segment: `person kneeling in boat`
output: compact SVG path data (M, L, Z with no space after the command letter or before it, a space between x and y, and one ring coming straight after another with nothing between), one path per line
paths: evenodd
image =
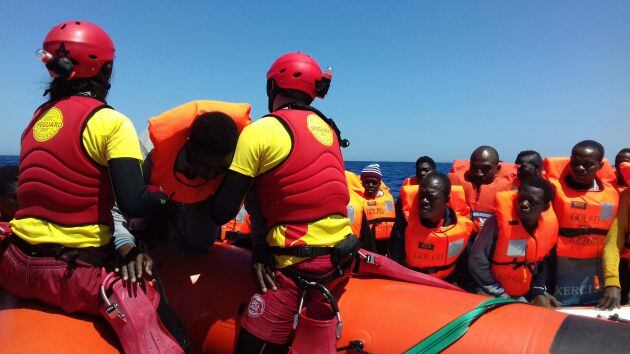
M126 214L139 217L160 213L164 210L167 199L165 193L152 193L145 189L140 165L141 157L134 127L128 118L105 104L105 99L109 90L114 56L114 45L107 33L96 25L83 21L71 21L55 26L48 34L39 53L53 79L45 93L49 95L49 100L37 109L22 136L20 156L20 173L18 179L18 209L11 223L12 234L0 260L0 280L7 292L21 298L38 300L61 309L68 313L83 313L115 321L117 308L103 305L100 289L104 274L116 267L134 275L125 286L136 287L135 280L152 277L152 263L150 258L128 240L112 239L112 216L110 212L115 200ZM126 312L126 321L143 320L145 332L133 330L123 333L114 325L124 350L131 353L142 351L137 345L157 345L158 338L165 351L180 352L189 344L186 332L164 302L160 300L156 318L154 307L143 307L146 312ZM170 334L163 331L165 325Z
M617 216L611 226L606 238L603 253L602 260L605 290L604 294L597 307L603 309L612 309L628 302L628 298L630 289L630 189L625 189L620 196ZM630 162L619 162L616 160L617 173L623 178L626 183L630 182Z
M513 189L518 189L520 182L530 178L536 177L543 178L543 160L541 155L537 151L531 150L526 150L518 153L515 162L516 167L517 165L517 174L516 178L513 183Z
M495 215L488 219L474 242L468 262L470 272L482 293L496 297L524 298L535 305L546 307L560 307L560 302L547 292L545 286L548 276L548 259L557 241L558 222L551 206L554 190L550 183L535 176L521 181L518 190L498 192L495 199Z
M282 56L273 63L267 74L267 90L270 114L258 120L244 129L240 136L232 164L212 202L211 215L217 224L223 224L235 216L248 190L246 208L250 213L253 242L253 274L260 291L253 295L242 316L242 325L236 349L237 353L269 353L286 352L293 329L293 322L305 285L304 280L324 285L333 294L340 294L348 277L349 266L359 245L358 239L352 235L347 213L349 194L340 147L347 146L334 122L309 104L317 97L323 98L328 90L331 74L322 72L318 63L309 55L301 53L290 53ZM308 344L311 351L322 352L318 345L336 342L335 338L319 338L315 334ZM321 294L309 293L308 302L327 306ZM299 321L293 346L304 345L296 338L303 322Z
M473 222L466 217L459 214L448 205L451 187L450 181L446 175L439 173L432 173L424 178L412 198L413 202L408 215L398 215L390 237L389 246L389 257L409 268L453 282L457 282L454 271L458 262L465 264L465 257L464 252L473 229Z
M161 233L167 233L168 241L173 247L199 251L208 250L221 235L221 228L208 218L207 201L215 192L232 160L239 133L251 122L249 104L202 100L189 102L169 110L149 120L148 128L139 137L141 150L144 159L143 170L147 184L157 187L169 196L171 206L166 214L159 217L146 220L134 220L129 223L114 211L116 221L115 232L132 237L127 229L132 227L135 234L145 235L150 239Z
M357 205L353 212L355 216L353 219L355 224L359 222L360 226L359 236L361 240L362 248L371 251L382 254L386 253L387 241L390 235L395 219L395 207L393 197L388 189L382 182L382 173L378 164L370 164L363 169L360 175L360 178L363 190L358 192L354 195Z
M546 158L544 164L548 179L556 190L553 205L559 224L559 230L555 261L555 273L550 276L550 289L555 289L553 294L564 306L593 304L599 301L603 292L602 255L606 236L617 214L619 196L616 188L608 182L608 176L603 174L611 171L604 170L604 147L598 142L591 140L580 141L573 147L570 158Z

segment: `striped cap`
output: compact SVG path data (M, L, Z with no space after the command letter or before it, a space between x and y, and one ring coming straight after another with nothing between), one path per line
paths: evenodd
M360 175L362 179L365 178L370 177L378 179L379 181L382 179L382 175L379 164L370 164L365 167L362 170Z

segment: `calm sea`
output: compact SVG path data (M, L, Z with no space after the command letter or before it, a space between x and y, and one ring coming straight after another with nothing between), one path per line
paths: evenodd
M385 183L390 189L395 198L397 198L400 187L404 179L415 174L415 162L393 162L371 161L346 161L345 164L346 169L355 173L359 174L365 166L371 163L377 163L380 165L383 175L383 179ZM18 156L0 156L0 166L18 163ZM452 163L437 163L437 168L439 172L448 173Z

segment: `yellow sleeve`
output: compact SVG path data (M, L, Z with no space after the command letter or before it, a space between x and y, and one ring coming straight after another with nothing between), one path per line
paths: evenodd
M105 108L98 111L90 118L82 135L82 143L88 155L97 163L103 166L107 166L108 161L115 158L131 158L142 160L142 158L137 133L131 121L124 115L110 108Z
M602 258L604 280L605 286L611 286L620 287L619 270L620 254L624 247L628 221L628 211L630 211L630 193L623 193L620 202L618 213L606 237Z
M267 116L260 119L245 128L240 135L230 170L234 171L247 176L255 177L267 171L276 166L287 158L291 150L291 139L289 134L282 124L276 118Z

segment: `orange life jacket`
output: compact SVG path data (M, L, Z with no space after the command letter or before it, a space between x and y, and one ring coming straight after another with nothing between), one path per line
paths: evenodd
M603 179L597 175L603 189L599 191L579 191L569 188L564 180L568 176L569 158L546 158L544 161L550 183L554 186L556 193L553 205L559 223L558 256L584 259L599 258L603 249L605 237L617 213L619 196L615 188L609 183L610 177Z
M414 176L405 179L402 184L403 188L404 186L413 185L417 185L419 184L416 176Z
M625 185L625 186L620 185L618 181L617 179L615 185L620 195L623 192L628 189L628 185L630 185L630 162L623 162L625 163L621 163L620 167L621 171L620 170L621 174L620 178L624 179Z
M569 188L565 181L569 171L570 158L546 158L544 162L549 181L555 188L554 210L558 220L559 230L557 248L556 286L554 296L564 305L587 304L597 302L601 296L602 286L601 282L602 276L601 257L607 233L617 213L618 205L618 191L609 183L610 179L609 171L602 169L598 172L597 179L602 189L598 191L580 191Z
M382 195L372 199L365 199L363 205L364 214L369 225L377 240L389 238L396 218L394 201L389 189L382 182L380 190L384 193Z
M382 181L380 189L383 193L382 196L372 199L367 199L364 194L364 189L359 176L349 171L345 171L350 196L350 200L347 209L353 232L355 235L360 236L361 227L364 213L366 215L366 219L374 233L376 239L388 239L395 221L395 212L394 201L389 188Z
M523 227L516 213L517 190L500 192L496 194L495 209L498 226L498 235L491 261L491 271L494 277L506 291L509 296L516 297L523 296L529 292L532 278L533 267L542 260L551 252L557 241L558 223L555 215L551 207L540 215L537 228L533 237Z
M483 224L494 212L494 199L497 192L502 191L511 190L516 174L516 165L514 164L501 162L501 168L495 177L494 181L487 185L483 185L478 189L468 180L467 175L470 165L469 160L455 160L448 175L453 185L460 185L464 188L466 200L470 208L470 218L475 224L475 231L478 232Z
M236 233L244 235L248 235L250 232L250 217L244 207L241 207L236 217L225 224L221 226L221 241L230 241L230 233Z
M348 215L351 224L351 228L354 235L360 237L361 226L363 219L363 199L356 194L350 192L350 201L347 207Z
M630 185L630 162L623 162L621 165L621 173L627 185Z
M221 182L223 175L217 177L211 180L207 180L197 177L192 181L174 170L177 157L187 141L192 124L202 114L212 112L221 112L231 117L236 124L239 133L252 121L249 115L251 108L249 104L241 103L232 103L216 101L201 100L187 103L165 112L149 120L149 134L154 146L150 154L153 165L150 178L151 183L159 186L175 201L188 204L203 201L213 194Z
M430 229L422 225L418 212L413 212L409 214L408 224L405 230L405 265L418 271L432 275L440 278L445 278L453 272L456 262L458 258L466 247L470 236L473 230L473 223L467 218L455 212L456 221L454 225L443 226L442 221L438 227ZM418 190L416 189L415 193L411 192L412 197L411 210L419 210L419 205Z
M464 187L457 185L452 185L451 188L450 198L448 206L460 215L467 217L469 217L470 209L465 199ZM408 222L409 220L409 215L413 201L419 190L419 185L402 185L400 192L400 197L403 215Z

